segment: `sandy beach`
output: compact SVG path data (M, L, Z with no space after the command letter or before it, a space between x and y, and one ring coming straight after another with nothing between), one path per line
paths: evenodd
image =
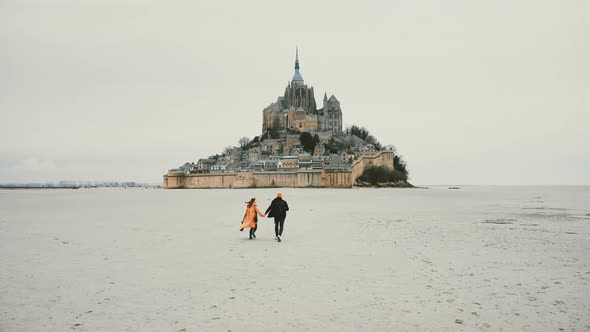
M212 190L91 189L70 190L0 190L0 330L5 331L582 331L590 331L590 187L464 187L450 191L447 186L424 189L373 189L339 190L317 189ZM261 218L256 240L247 240L247 232L238 232L246 200L255 196L263 212L279 190L292 208L286 220L282 244L275 241L273 221Z

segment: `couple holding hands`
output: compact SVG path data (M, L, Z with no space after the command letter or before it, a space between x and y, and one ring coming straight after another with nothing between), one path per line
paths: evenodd
M276 198L271 203L271 204L264 214L257 208L256 199L252 197L249 202L246 202L247 206L241 225L240 231L244 231L244 228L249 228L249 239L256 239L255 233L257 229L258 215L265 217L274 217L275 227L275 239L280 243L283 230L284 222L286 217L286 213L289 209L287 202L282 199L282 194L278 193Z

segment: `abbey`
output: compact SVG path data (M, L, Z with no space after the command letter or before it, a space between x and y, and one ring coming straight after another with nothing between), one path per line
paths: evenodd
M285 89L283 96L278 97L277 101L266 107L263 111L263 119L262 136L267 135L279 135L283 137L290 132L308 132L312 134L342 135L342 113L339 101L333 95L329 98L324 94L322 108L318 109L316 104L313 87L306 85L301 75L298 56L298 50L296 50L295 71L293 78Z

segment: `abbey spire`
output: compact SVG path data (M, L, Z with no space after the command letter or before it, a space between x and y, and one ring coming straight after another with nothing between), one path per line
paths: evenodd
M292 83L297 84L303 84L303 79L299 71L300 67L299 65L298 54L298 47L296 47L296 53L295 68L295 72L293 78Z

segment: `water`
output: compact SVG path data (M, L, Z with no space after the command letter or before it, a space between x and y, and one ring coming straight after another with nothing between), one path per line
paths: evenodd
M0 330L158 331L201 330L501 330L589 330L590 302L588 282L590 275L590 187L488 187L466 186L454 191L438 186L427 189L350 189L165 190L139 189L21 190L0 190ZM246 201L255 196L263 212L279 190L290 205L282 243L275 242L273 222L261 218L256 240L247 240L247 232L238 232Z

